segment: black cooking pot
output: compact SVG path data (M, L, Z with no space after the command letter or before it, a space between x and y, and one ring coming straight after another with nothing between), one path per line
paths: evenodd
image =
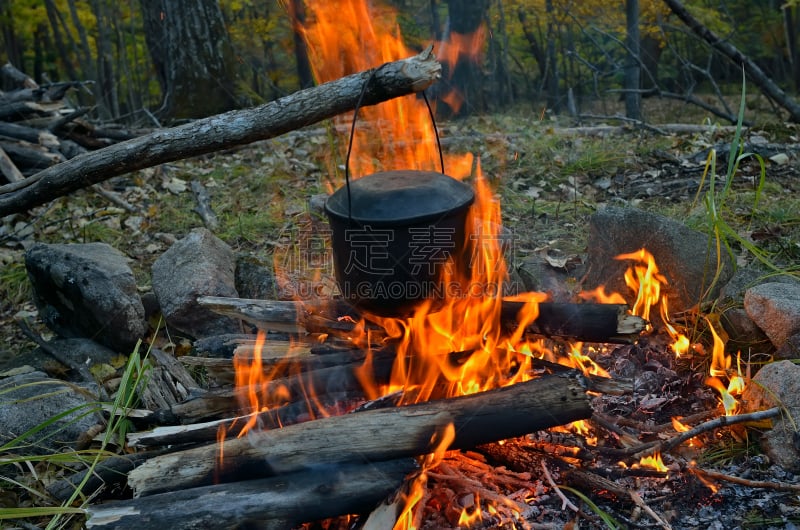
M474 199L473 190L468 185L441 173L411 170L399 170L372 174L351 182L331 195L326 202L325 209L332 231L332 245L335 273L343 297L358 308L375 314L387 316L408 316L422 300L441 301L447 294L450 286L443 284L442 275L446 266L464 267L462 259L467 244L466 229L467 214Z

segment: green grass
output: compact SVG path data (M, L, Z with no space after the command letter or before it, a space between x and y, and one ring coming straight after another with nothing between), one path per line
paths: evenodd
M92 474L92 470L104 459L114 455L110 448L114 446L125 447L125 436L132 426L125 413L136 405L141 387L146 384L149 367L146 353L142 356L137 345L130 357L123 373L119 389L110 407L107 423L99 446L89 450L47 454L39 456L23 455L27 446L40 444L43 440L40 435L42 431L77 412L79 417L100 411L101 403L89 403L63 412L34 427L16 438L0 446L0 491L14 489L19 506L5 506L0 509L0 520L36 520L33 524L42 525L48 530L73 527L75 517L82 520L86 512L86 506L92 497L83 491ZM50 499L36 473L27 475L27 484L6 475L7 466L18 468L39 469L72 467L77 464L87 467L88 471L69 499L58 505ZM53 471L51 479L58 476L58 471ZM40 386L45 383L30 383Z

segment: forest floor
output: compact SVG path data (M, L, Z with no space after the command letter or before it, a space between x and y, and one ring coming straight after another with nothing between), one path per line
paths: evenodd
M761 153L763 166L756 157L745 158L730 179L726 179L727 147L735 135L730 129L711 129L701 133L667 134L613 120L550 118L532 110L444 122L439 125L446 154L473 153L480 158L483 171L501 201L504 226L513 232L513 259L519 260L536 253L580 260L585 254L588 218L603 205L632 206L665 214L701 231L709 230L709 217L703 197L713 177L718 194L729 181L731 191L719 205L723 218L741 237L766 251L775 264L789 269L800 261L800 127L771 119L770 109L756 98L744 117L757 124L742 131L747 149ZM15 320L21 318L37 319L24 266L24 248L32 243L107 242L129 256L141 291L149 291L150 265L175 240L202 224L189 183L198 179L211 194L211 206L221 221L215 233L236 251L270 262L277 249L289 247L308 216L320 213L309 206L310 198L331 192L342 183L340 140L332 132L332 125L320 125L221 153L171 163L112 179L103 185L133 207L131 212L90 191L82 191L37 209L26 216L15 216L0 227L0 371L36 346L20 332ZM666 123L715 124L720 122L680 103L646 100L645 117L650 126ZM624 130L603 134L588 134L579 128L603 124L624 126ZM703 176L710 147L719 151L715 174ZM620 110L618 102L605 102L590 113L612 115ZM732 248L740 264L754 259L733 241Z
M13 318L35 314L24 266L24 248L31 243L107 242L129 256L141 290L148 291L150 265L174 241L202 224L189 183L198 179L208 190L221 226L214 232L236 251L270 262L275 250L289 246L309 212L309 199L338 188L343 180L341 145L344 139L334 135L331 122L240 148L163 165L111 179L103 184L132 206L131 212L90 191L81 191L38 208L26 216L15 216L0 226L0 332L6 339L0 349L0 364L32 345L18 330ZM726 181L727 150L734 135L729 127L688 134L662 134L618 120L583 120L546 117L533 110L523 109L511 114L476 117L439 124L445 154L473 153L480 158L483 172L500 199L504 226L513 233L514 260L539 252L579 259L585 250L588 216L605 205L628 205L664 214L701 230L708 230L708 215L702 199L711 179L703 176L709 148L717 148L716 181L718 191ZM800 187L797 177L800 153L800 127L777 121L764 101L754 97L744 116L756 124L742 132L746 148L764 155L764 176L757 158L746 158L730 181L732 191L720 206L724 219L744 237L770 253L777 265L788 266L800 261ZM656 128L659 123L722 124L689 105L649 99L643 103L646 122ZM619 101L606 101L589 110L590 114L615 115L621 111ZM606 134L587 134L579 128L601 125L624 126L624 131Z

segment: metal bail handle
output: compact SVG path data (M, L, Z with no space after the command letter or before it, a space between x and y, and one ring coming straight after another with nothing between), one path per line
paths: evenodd
M348 208L348 219L352 224L351 198L350 175L349 164L354 138L356 123L359 111L369 83L375 78L377 72L380 67L373 70L363 85L355 107L346 157L345 166L345 175L347 196ZM421 93L426 104L434 131L440 160L441 173L445 174L443 155L442 149L434 114L428 98L424 90Z

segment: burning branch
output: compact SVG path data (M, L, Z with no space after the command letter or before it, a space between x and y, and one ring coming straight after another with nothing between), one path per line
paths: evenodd
M432 434L451 422L455 425L456 437L451 448L463 448L520 435L590 417L591 409L582 376L545 376L545 377L482 393L388 409L372 410L341 416L335 416L273 430L251 433L244 437L227 440L223 443L224 455L219 462L220 442L153 458L130 473L129 484L139 496L209 484L214 480L225 481L292 473L315 466L367 461L376 462L429 453Z

